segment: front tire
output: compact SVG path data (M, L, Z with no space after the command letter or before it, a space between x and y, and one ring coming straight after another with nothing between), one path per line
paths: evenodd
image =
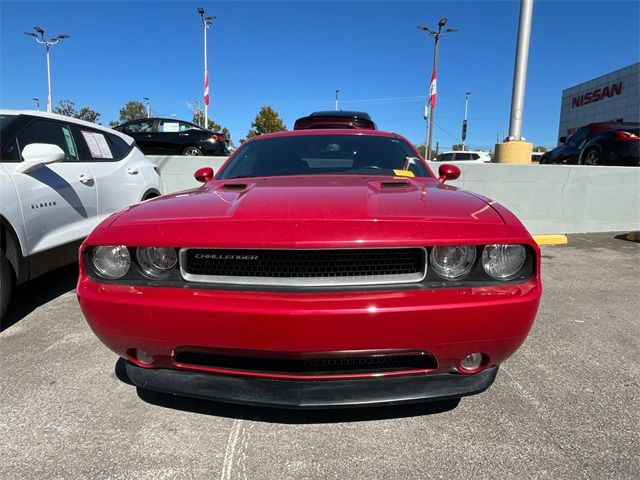
M599 150L595 148L591 148L584 153L583 158L581 163L584 165L597 166L602 165L602 156Z
M203 154L202 150L197 147L192 146L186 148L182 151L182 155L189 156L202 156Z
M13 278L10 265L4 254L0 252L0 327L2 326L2 322L11 296L13 285Z

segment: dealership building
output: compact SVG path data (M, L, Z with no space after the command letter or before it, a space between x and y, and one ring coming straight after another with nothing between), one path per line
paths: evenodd
M579 128L588 124L598 122L640 122L640 62L628 66L564 90L562 96L558 138L570 135Z

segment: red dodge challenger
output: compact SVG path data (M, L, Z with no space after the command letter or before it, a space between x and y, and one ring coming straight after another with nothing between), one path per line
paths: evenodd
M226 402L293 408L319 408L387 404L456 398L481 392L493 383L500 364L519 348L532 326L541 297L540 250L518 219L504 207L483 197L444 184L461 173L455 166L442 165L436 177L409 141L395 133L355 130L304 130L259 136L241 145L215 176L210 168L199 169L195 177L205 184L200 188L154 199L118 212L99 225L81 246L77 294L83 311L94 333L111 349L125 359L129 379L142 388Z

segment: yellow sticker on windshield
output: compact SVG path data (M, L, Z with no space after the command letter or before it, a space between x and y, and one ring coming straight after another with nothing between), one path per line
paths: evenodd
M396 176L410 177L414 177L414 173L410 171L406 170L397 169L393 169L394 173Z

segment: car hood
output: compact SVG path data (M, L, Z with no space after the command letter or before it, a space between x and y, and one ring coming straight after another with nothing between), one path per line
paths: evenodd
M122 244L134 246L151 246L241 248L351 248L371 246L386 246L475 243L527 242L530 236L517 220L496 213L506 211L502 206L493 206L483 197L438 183L436 179L372 176L327 176L323 175L257 178L212 181L200 188L150 200L121 211L103 222L88 238L87 244Z
M324 176L317 175L224 180L216 180L199 189L174 194L135 206L115 221L116 225L194 220L285 221L357 220L378 221L391 219L416 221L445 220L465 222L503 224L502 218L488 203L478 196L437 182L398 177Z

